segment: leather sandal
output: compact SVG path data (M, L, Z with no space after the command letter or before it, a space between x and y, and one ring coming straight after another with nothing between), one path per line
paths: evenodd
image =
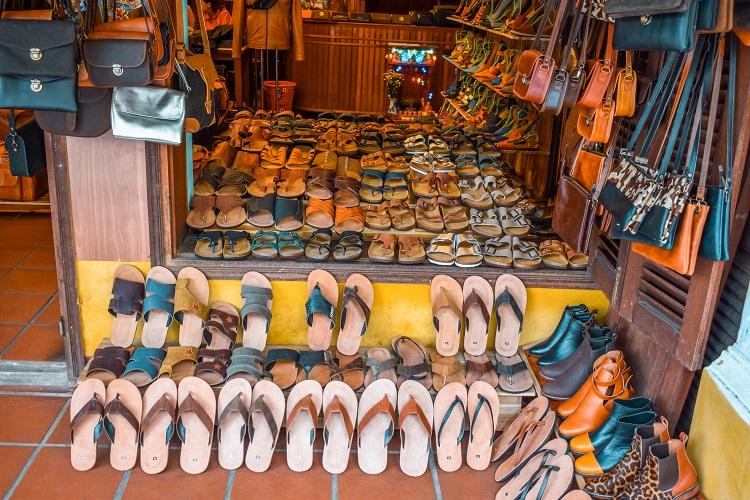
M340 238L334 248L333 255L335 260L349 261L358 259L362 254L364 242L360 232L352 231L343 231Z
M294 349L282 348L270 349L267 354L264 372L264 376L269 377L280 389L285 390L295 385L298 375L298 364L300 353Z
M223 235L222 256L224 260L240 260L249 256L251 252L250 242L250 238L248 233L244 231L226 231Z
M366 367L364 383L366 387L377 380L386 379L394 384L394 389L398 378L396 369L400 361L391 350L380 347L376 347L367 349L364 359Z
M129 349L117 346L110 345L97 348L84 369L82 377L84 380L95 379L101 380L105 385L122 375L131 355L131 351Z
M194 248L195 256L201 259L216 260L221 260L223 257L223 233L220 231L208 231L197 234L196 244Z
M445 233L431 240L426 250L427 259L430 263L440 265L447 266L454 265L455 259L453 237L453 233Z
M585 269L588 265L589 261L588 256L584 253L575 251L569 244L563 242L563 248L571 269Z
M376 170L365 170L360 186L359 193L360 200L370 203L379 203L383 201L384 178L386 174L384 171Z
M437 202L437 198L422 198L417 200L416 209L416 225L421 229L432 232L441 232L444 228L443 218L441 214L440 208Z
M305 187L306 171L302 169L282 169L277 191L278 196L288 198L296 198L302 196L305 191Z
M335 177L335 170L319 167L313 167L308 171L307 184L305 193L308 197L316 199L325 200L332 198L334 189L333 181Z
M486 241L483 251L484 261L488 264L492 266L504 268L511 268L513 264L512 238L509 234L500 238L492 238Z
M142 414L142 397L137 387L127 380L117 379L108 384L106 392L106 400L103 412L103 428L111 443L110 450L110 464L115 470L122 471L132 469L136 463L138 448L140 425Z
M424 346L419 342L407 336L398 336L391 339L391 345L393 350L399 358L400 361L396 369L398 376L398 380L397 384L399 387L406 381L410 380L419 382L428 390L432 384L432 378L429 373L428 356Z
M416 223L413 211L405 200L392 200L389 205L387 212L390 217L393 229L400 231L409 231L414 228Z
M399 264L417 264L423 262L426 257L426 252L421 240L417 236L411 235L400 235L398 238L398 250L397 259Z
M328 229L334 227L334 215L336 212L333 201L332 199L325 199L309 198L305 213L305 219L308 225L320 229Z
M331 370L331 380L344 382L353 390L358 390L364 386L364 362L362 356L358 354L350 355L346 355L338 353L336 358L333 359Z
M390 202L384 202L378 205L368 208L365 212L365 223L367 227L379 231L386 231L390 230L392 223L388 210L390 207Z
M322 261L328 259L331 254L332 231L329 229L317 229L307 243L304 252L306 258L317 261Z
M369 259L375 262L388 263L394 262L396 258L395 250L396 242L396 236L392 234L381 233L375 236L370 242L368 250L368 255Z
M359 192L360 182L357 180L350 177L342 176L337 176L334 180L334 204L338 207L357 207L360 203Z
M195 347L187 346L172 346L167 349L166 356L159 369L158 378L167 377L178 383L184 378L193 375L195 365L197 362L199 348Z
M567 269L569 264L568 258L566 256L566 252L559 240L545 240L539 245L539 249L543 263L548 267L559 269Z
M275 229L282 231L294 231L299 229L304 225L303 210L303 201L298 198L285 198L277 196L275 202L274 211Z
M138 387L142 387L148 385L156 379L160 366L166 355L166 351L160 348L152 348L142 347L135 350L133 354L130 358L120 378L129 381Z
M262 379L264 362L262 351L249 347L237 347L232 352L229 365L226 371L226 380L229 381L240 378L247 380L252 386Z
M454 236L455 254L455 264L459 267L475 267L481 265L483 258L482 247L478 240L471 233L461 233Z
M251 196L247 204L247 221L254 226L262 228L270 227L274 225L274 221L275 201L276 197L275 192L261 197Z
M253 237L251 244L251 251L254 257L271 258L277 257L279 253L278 248L278 234L270 231L258 231Z
M469 229L469 218L465 209L457 199L451 200L441 197L437 199L440 207L445 228L448 231L456 233L465 231Z
M332 358L331 353L327 350L321 351L304 351L300 353L298 361L299 368L297 378L297 384L305 380L315 380L323 387L330 381L332 370Z
M453 356L443 356L434 350L430 355L432 379L432 385L435 390L439 391L448 384L457 382L464 386L466 385L466 381L462 364Z
M277 241L279 256L283 258L290 259L301 257L304 253L305 245L303 240L296 232L290 231L281 231L278 235L278 239Z
M467 400L467 389L463 383L453 382L442 386L434 400L434 409L436 453L438 465L444 472L453 472L461 468L462 461L462 441L464 434L464 428Z
M204 229L213 226L216 222L216 214L215 210L216 202L216 195L201 195L195 194L191 202L191 210L186 219L186 224L190 227L196 229Z

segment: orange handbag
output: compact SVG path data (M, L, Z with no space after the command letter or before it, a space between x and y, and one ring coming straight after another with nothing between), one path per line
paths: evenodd
M571 167L571 177L575 180L585 189L589 192L592 192L594 186L600 176L606 160L608 156L580 147Z
M636 107L637 79L636 74L632 67L632 51L626 51L626 66L618 71L616 83L616 98L615 117L633 117Z
M615 70L614 65L616 58L612 45L614 30L614 24L609 24L607 30L607 39L605 52L603 58L596 61L593 67L589 73L587 82L578 102L582 106L590 108L595 108L601 103L606 93Z
M616 105L613 98L614 86L614 79L606 91L604 98L597 107L592 109L583 107L578 117L577 128L579 135L592 142L607 143L610 139L615 116L615 109Z

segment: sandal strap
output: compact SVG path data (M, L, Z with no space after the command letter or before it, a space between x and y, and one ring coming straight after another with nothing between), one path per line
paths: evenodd
M307 374L316 366L321 365L326 365L330 367L332 363L331 357L329 351L303 351L299 356L298 363Z
M119 398L119 394L117 394L114 399L109 402L104 408L104 415L103 419L104 427L106 433L110 439L110 441L114 443L115 439L115 428L110 419L110 415L121 415L137 434L139 430L139 421L127 407L122 402Z
M328 301L324 296L320 288L319 284L316 284L306 302L305 307L308 326L312 326L313 318L314 313L323 314L329 318L330 327L332 330L335 326L335 322L334 319L336 306Z
M221 426L224 420L232 414L240 415L243 423L248 421L249 412L242 400L242 393L237 393L224 408L218 417L217 422L217 437L220 443L221 441ZM242 427L240 431L240 441L244 441L245 427Z
M460 307L452 299L443 287L441 287L440 292L435 303L432 305L433 317L433 324L437 331L440 329L437 313L442 310L447 309L451 311L458 319L458 330L460 333L463 314Z
M94 435L94 441L97 441L101 431L101 425L102 417L104 413L104 408L94 393L91 398L86 404L85 403L71 420L70 426L71 430L71 443L73 443L74 431L87 415L96 414L99 416L99 422L95 428Z
M279 348L275 349L272 349L268 351L266 358L265 370L269 373L277 361L292 361L296 364L299 364L300 353L294 349L284 348Z
M185 443L185 428L182 422L183 416L186 414L191 413L195 415L209 433L208 443L212 442L214 424L213 420L201 405L193 398L192 393L188 393L187 397L183 401L179 407L177 422L178 436L181 442Z
M279 430L272 412L270 408L264 399L265 395L261 394L251 405L250 410L247 420L246 418L249 437L250 442L253 443L255 428L252 417L255 414L260 413L263 417L271 432L272 436L277 437Z
M356 286L352 287L345 287L344 290L342 303L341 320L340 322L342 329L346 322L346 307L349 303L353 303L360 308L365 317L364 323L362 327L361 336L364 336L368 325L370 314L370 309L359 294Z
M203 330L203 337L207 345L211 345L213 336L212 328L217 330L230 340L230 346L232 346L236 340L239 323L239 317L235 315L216 309L212 308L209 312L208 320L205 322Z
M330 418L335 414L341 415L347 432L347 440L351 439L354 431L354 423L349 413L344 404L342 404L338 396L334 396L324 411L323 420L324 436L324 440L327 444L329 433L327 429L327 424Z
M486 406L490 413L491 422L495 423L496 421L491 405L488 399L482 394L478 394L478 398L479 402L475 408L470 424L469 437L469 442L473 441L473 432L474 428L479 416L481 409ZM494 428L493 432L490 437L490 445L492 445L494 438Z
M263 355L262 351L253 348L245 347L241 347L234 350L231 357L229 366L227 370L227 377L231 377L236 374L241 373L245 373L260 379L263 375Z
M261 197L251 196L247 204L247 210L250 215L258 214L261 211L266 211L272 214L274 213L276 194L272 193Z
M325 200L314 198L309 198L307 206L306 211L307 216L309 217L311 213L318 210L323 212L327 215L332 219L333 219L336 211L331 199Z
M463 316L466 317L466 326L468 330L469 318L467 315L468 311L475 307L479 308L486 326L490 325L489 324L490 318L490 311L482 300L476 292L476 290L472 290L472 291L467 298L464 303L463 308Z
M279 221L286 218L292 218L301 221L303 220L303 203L301 199L297 198L289 198L277 197L275 201L275 220Z
M399 412L399 428L404 429L404 421L411 416L417 416L421 424L429 436L432 432L432 427L429 421L426 417L423 410L417 403L414 397L410 396L409 400Z
M166 355L166 350L159 348L148 348L142 347L135 350L122 373L122 376L135 371L141 371L147 374L151 380L155 379L158 374L159 369Z
M506 304L510 305L510 306L518 320L521 328L522 328L523 324L524 315L519 306L517 302L508 289L507 288L500 294L499 294L495 300L494 305L495 310L498 311L501 305Z
M109 313L113 316L117 316L118 314L131 315L135 314L137 319L141 319L145 289L144 283L130 281L119 278L115 278L113 283L112 294L108 309Z
M155 310L163 311L168 314L167 327L169 327L173 321L174 304L175 284L169 283L162 283L152 279L146 280L145 289L146 297L144 298L143 309L143 316L145 321L148 321L150 311Z
M216 195L201 195L195 194L190 204L191 208L196 210L201 211L214 208L216 205Z
M286 424L287 429L291 428L298 414L302 411L306 411L311 417L314 424L317 422L318 410L310 393L299 400L288 414ZM311 434L311 444L314 440L315 428L313 424L313 430ZM287 432L287 440L291 433Z
M348 364L341 366L340 363L340 358L334 358L331 366L332 370L332 378L335 376L340 376L345 373L364 369L364 364L363 360L361 356L357 356L355 359L351 360Z
M462 422L463 420L463 416L466 412L465 406L463 402L459 396L455 396L454 400L448 408L442 419L436 438L437 445L439 448L442 434L444 428L452 414L455 409L460 406L461 410ZM463 437L465 430L464 425L461 425L459 434L457 437L457 443L460 443Z
M386 370L393 369L397 368L400 362L397 358L393 357L389 358L388 360L380 361L370 357L365 357L365 363L367 367L369 367L373 375L377 378L379 374Z
M387 395L384 395L382 399L368 410L360 420L358 424L358 435L361 436L365 429L375 416L384 413L390 417L390 424L385 433L385 440L384 445L388 444L392 438L394 433L394 426L396 418L396 411L394 407L391 403Z
M140 440L141 442L146 429L150 427L150 425L159 415L164 414L168 415L170 419L170 423L167 428L166 433L165 442L169 443L174 433L175 413L176 411L174 402L170 401L166 393L165 393L156 401L142 419L140 430Z
M255 250L261 247L266 247L270 246L277 250L278 242L278 234L274 232L270 231L258 231L253 238L251 242L251 250Z
M242 285L240 294L244 301L241 311L243 325L243 329L247 330L247 319L250 314L260 314L266 321L266 334L269 330L272 317L271 309L267 305L267 301L273 297L272 289L263 287L259 287L251 285Z

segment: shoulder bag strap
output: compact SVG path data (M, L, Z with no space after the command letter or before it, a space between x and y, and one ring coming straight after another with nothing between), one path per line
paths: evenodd
M568 39L566 44L564 47L562 56L559 68L562 70L566 70L569 56L574 44L580 36L582 26L584 17L586 17L586 6L584 0L580 0L580 8L576 9L572 27L568 35Z
M544 61L547 62L552 61L555 49L562 27L565 22L569 0L561 0L555 19L552 32L545 52ZM540 31L543 31L543 26L540 26Z
M533 50L540 46L541 40L542 35L545 30L547 22L548 21L555 3L555 0L548 0L546 2L543 14L540 20L540 24L535 35L535 37L530 47L530 50Z
M700 201L704 199L705 193L705 189L711 153L710 141L712 140L715 126L721 84L723 63L725 52L725 33L719 35L718 47L716 54L716 58L713 83L712 84L711 97L705 143L704 148L698 185L696 193L696 199Z
M736 35L730 33L729 38L729 74L727 104L726 146L726 157L724 167L719 166L720 176L720 185L730 191L733 180L734 148L734 135L735 105L737 78L736 80L737 68L737 57L738 43Z

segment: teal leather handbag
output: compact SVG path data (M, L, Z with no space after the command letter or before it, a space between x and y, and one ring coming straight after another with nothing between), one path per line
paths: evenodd
M605 13L615 20L615 27L613 46L616 50L665 50L681 52L692 50L694 46L700 0L608 0L605 5Z

